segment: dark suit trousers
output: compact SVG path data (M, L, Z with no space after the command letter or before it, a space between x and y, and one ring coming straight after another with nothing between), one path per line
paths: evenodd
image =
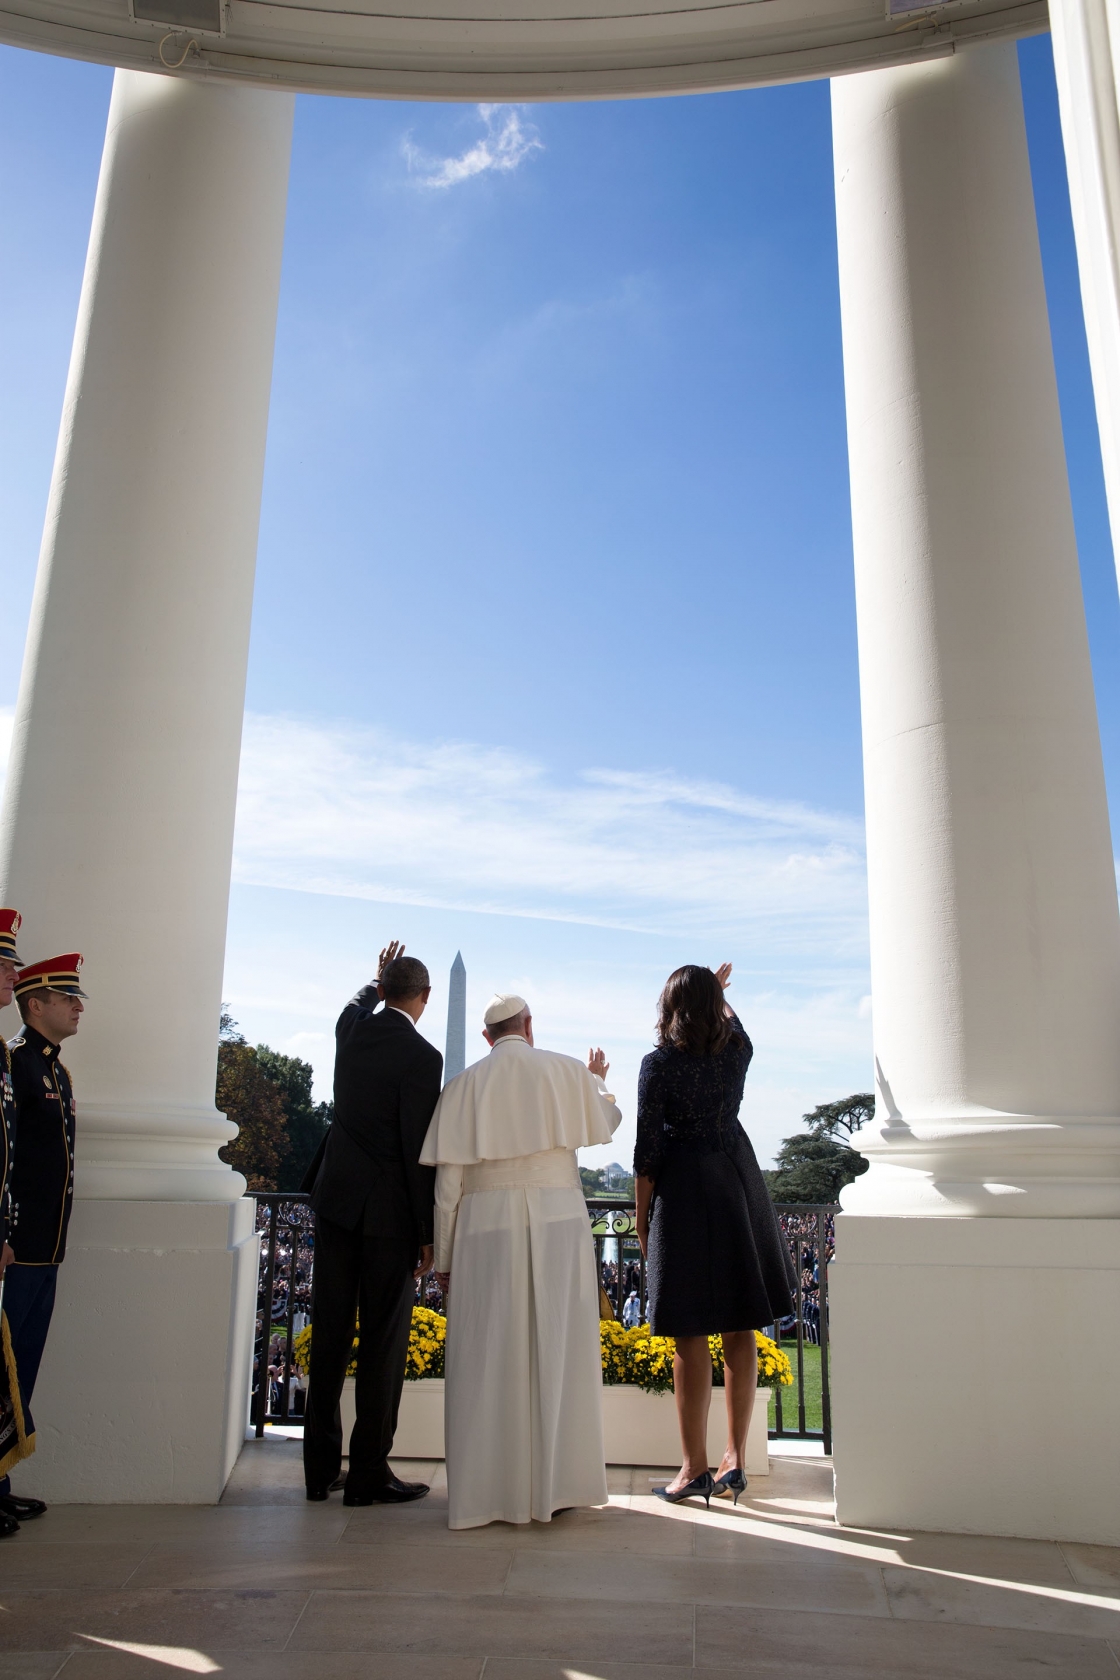
M24 1266L13 1264L8 1267L4 1277L3 1310L7 1318L19 1383L26 1430L29 1436L35 1430L30 1405L55 1305L58 1265ZM9 1477L0 1479L0 1498L10 1493Z
M346 1369L351 1359L355 1319L360 1333L356 1386L356 1422L350 1440L347 1491L362 1495L386 1483L404 1376L414 1294L413 1269L418 1249L395 1234L349 1231L316 1214L313 1285L311 1366L304 1432L304 1468L307 1487L326 1487L339 1475L343 1448L340 1401Z

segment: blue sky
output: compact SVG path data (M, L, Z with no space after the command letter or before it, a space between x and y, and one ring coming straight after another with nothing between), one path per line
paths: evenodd
M446 970L459 947L468 966L468 1040L493 989L522 989L535 1005L539 1042L575 1052L604 1043L627 1122L605 1157L629 1158L636 1077L662 979L679 961L735 961L735 996L757 1047L743 1118L765 1160L806 1108L871 1083L858 702L827 83L676 100L490 108L300 98L297 113L262 523L225 995L249 1036L309 1056L327 1094L333 1018L391 934L427 960L439 981L425 1028L442 1045ZM14 700L111 82L102 69L0 50L0 588L0 709ZM1120 612L1106 520L1047 38L1019 49L1106 756L1112 791L1120 787Z

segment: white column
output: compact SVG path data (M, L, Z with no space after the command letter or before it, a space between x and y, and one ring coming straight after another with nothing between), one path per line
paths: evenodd
M198 1502L217 1499L244 1437L255 1305L256 1245L243 1179L216 1158L234 1128L214 1109L214 1085L235 797L293 113L292 95L118 70L116 76L24 667L0 843L0 897L24 911L27 960L80 948L89 1000L79 1036L65 1047L78 1098L76 1202L50 1338L34 1398L39 1452L17 1474L17 1490L68 1501Z
M1086 330L1115 555L1120 561L1120 113L1118 109L1118 60L1120 19L1111 0L1050 0L1050 23Z
M117 71L30 626L0 838L1 895L24 910L27 960L80 948L89 1000L79 1037L67 1047L82 1116L76 1191L80 1197L233 1200L245 1185L215 1154L234 1130L214 1109L214 1080L238 761L293 114L292 95Z
M860 1145L876 1164L843 1198L853 1212L884 1213L1120 1216L1120 925L1103 772L1014 44L991 44L919 67L860 74L833 82L836 191L864 742L878 1116Z
M843 1521L1120 1542L1120 1486L1111 1403L1120 1375L1114 1327L1120 1285L1120 928L1105 792L1014 43L972 46L940 61L834 80L833 125L864 744L878 1114L857 1142L873 1166L843 1194L832 1283L837 1491ZM1046 1348L1058 1330L1073 1345L1103 1349L1074 1432L1058 1408Z

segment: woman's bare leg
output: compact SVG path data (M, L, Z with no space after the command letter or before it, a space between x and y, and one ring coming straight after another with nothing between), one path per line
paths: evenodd
M674 1387L683 1456L682 1470L668 1486L671 1491L676 1491L708 1470L707 1447L707 1423L712 1387L712 1364L707 1338L703 1336L677 1338L674 1360Z
M728 1425L728 1441L717 1475L729 1470L743 1468L746 1441L757 1388L757 1345L753 1331L724 1332L722 1336L725 1372L725 1397Z

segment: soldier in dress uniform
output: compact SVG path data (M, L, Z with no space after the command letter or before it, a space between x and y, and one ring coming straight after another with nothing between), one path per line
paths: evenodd
M0 1279L12 1254L9 1239L11 1205L10 1182L15 1136L15 1108L11 1071L11 1057L6 1042L0 1036ZM8 1006L12 1001L21 963L16 948L15 940L21 923L20 912L9 908L0 908L0 1009Z
M81 955L73 952L20 969L14 994L25 1027L10 1044L17 1133L12 1174L12 1247L16 1255L5 1275L5 1305L17 1370L27 1434L34 1432L30 1405L54 1307L58 1268L64 1257L74 1184L75 1105L70 1074L59 1058L61 1042L77 1032L85 995L80 986ZM47 1509L43 1501L13 1496L6 1477L0 1483L0 1512L19 1521L40 1515Z
M11 1172L14 1155L16 1118L9 1049L0 1036L0 1303L4 1271L14 1254L10 1244L11 1203ZM0 1473L5 1473L11 1466L34 1450L34 1443L27 1440L9 1334L0 1309ZM21 919L17 910L0 907L0 1009L11 1004L21 962L15 945ZM19 1532L19 1522L5 1511L0 1511L0 1538Z

